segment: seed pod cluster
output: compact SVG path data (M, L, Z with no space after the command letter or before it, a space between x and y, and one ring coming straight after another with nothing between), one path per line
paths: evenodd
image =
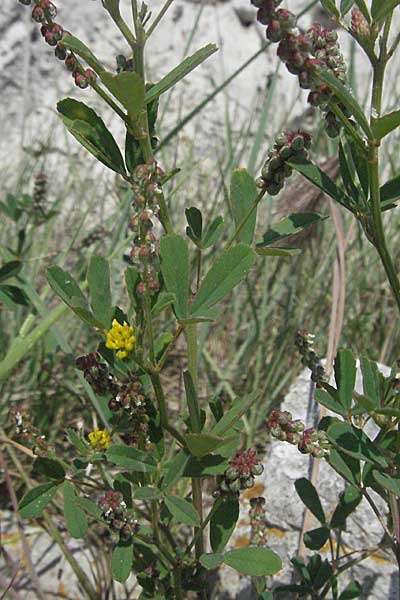
M316 383L317 387L320 386L325 377L325 372L320 359L317 355L314 349L314 335L304 331L298 331L295 336L295 344L302 357L302 364L311 370L311 380Z
M139 380L135 380L121 387L117 395L110 400L108 405L110 410L114 413L121 415L126 415L128 418L128 424L127 428L129 433L125 436L122 434L126 439L126 444L133 445L137 443L139 438L147 435L148 429L149 418L146 401L142 384Z
M121 540L129 540L133 535L139 531L139 525L136 519L132 515L128 513L126 504L121 493L110 490L106 492L104 496L97 502L102 510L102 518L113 531L118 532Z
M255 477L261 475L264 469L263 465L260 463L254 450L250 449L242 453L238 453L230 462L228 467L218 483L218 488L213 492L214 498L221 495L238 494L241 490L252 488L255 482Z
M371 30L370 26L368 22L360 10L356 7L353 7L351 14L351 30L354 35L360 40L364 40L369 38L371 34Z
M266 36L272 43L279 43L277 53L279 57L285 64L289 72L297 76L301 88L311 90L307 100L313 106L318 106L325 111L326 129L329 136L336 137L340 129L340 123L330 108L336 102L345 113L344 108L326 84L321 81L318 75L319 71L326 70L330 72L340 81L345 84L347 79L345 62L341 52L336 31L322 27L318 22L308 29L305 34L299 32L296 26L296 16L288 10L278 8L282 0L252 0L252 4L258 8L257 18L260 23L267 26Z
M16 435L20 438L23 444L31 448L34 455L37 456L46 456L50 448L45 436L41 434L40 430L34 425L31 414L24 408L18 406L16 407L12 407L9 411L9 416L14 423Z
M96 394L103 395L111 394L115 395L119 389L118 385L115 383L113 375L108 370L107 365L100 360L101 358L97 352L93 352L86 355L81 356L76 359L76 366L79 370L83 371L83 375L85 379L92 387Z
M303 423L299 420L293 420L292 414L288 411L273 410L270 414L266 422L266 427L273 437L282 441L286 441L296 446L300 441L302 436L301 435L305 427Z
M321 430L316 430L313 428L307 428L303 433L301 439L298 444L298 448L301 453L306 454L311 454L315 458L322 458L326 457L329 453L330 447L331 446L327 436L326 432Z
M147 163L136 166L132 174L132 189L134 196L132 206L134 210L134 214L129 224L131 230L136 234L133 241L133 246L130 252L130 258L137 265L142 277L137 287L137 292L142 295L145 291L146 281L150 292L157 292L159 288L158 274L159 270L158 243L154 231L155 220L159 214L159 198L162 193L160 181L164 174L154 159Z
M291 159L296 159L307 158L309 149L311 145L311 136L308 134L299 130L295 133L284 132L277 135L275 139L275 144L268 154L268 158L265 163L262 169L260 178L258 179L257 184L260 188L264 188L270 195L276 195L283 189L285 180L292 175L292 168L286 162Z
M250 535L251 545L266 546L267 530L266 526L265 505L266 501L264 497L260 496L255 498L250 498L250 506L249 513L251 530Z
M83 89L96 82L97 76L95 72L90 68L84 69L73 53L68 51L61 41L65 32L62 26L54 21L57 15L57 7L49 0L33 0L32 19L41 25L41 33L46 43L55 48L54 52L56 57L60 60L65 62L66 69L71 71L74 80L77 87ZM28 6L32 4L32 0L19 0L21 4Z

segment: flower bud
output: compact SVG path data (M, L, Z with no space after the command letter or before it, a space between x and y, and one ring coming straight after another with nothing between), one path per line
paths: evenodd
M90 68L88 68L85 70L85 74L86 80L90 83L95 83L97 78L97 76L95 72Z
M84 89L88 87L88 83L85 76L78 72L77 71L74 75L74 79L76 86L82 89Z
M36 5L33 9L32 12L32 19L36 22L40 23L44 23L45 21L45 14L42 8Z
M275 43L279 42L282 38L283 32L279 21L275 20L274 20L269 23L269 24L266 31L266 35L267 39L274 43Z

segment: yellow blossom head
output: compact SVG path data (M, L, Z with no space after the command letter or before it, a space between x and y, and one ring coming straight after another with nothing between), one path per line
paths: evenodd
M103 450L108 448L111 438L107 430L100 430L99 428L95 428L94 430L89 433L88 437L91 447L96 450Z
M105 345L109 349L116 350L117 357L122 359L126 357L130 351L132 351L135 340L133 333L133 326L129 325L125 320L122 325L115 319L113 319L111 329L107 332Z

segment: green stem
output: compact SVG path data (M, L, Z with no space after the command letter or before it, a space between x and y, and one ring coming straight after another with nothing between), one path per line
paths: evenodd
M146 38L148 39L167 11L169 7L170 7L174 0L166 0L166 1L157 15L153 21L150 25L146 34Z
M166 403L164 394L159 374L155 371L150 372L150 376L157 401L160 414L160 419L162 428L169 432L184 448L186 445L185 439L183 437L169 422Z

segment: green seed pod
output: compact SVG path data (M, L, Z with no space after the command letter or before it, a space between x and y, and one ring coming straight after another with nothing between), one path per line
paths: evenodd
M276 145L280 147L285 145L287 141L287 137L285 133L283 132L280 133L276 135L275 140Z
M272 171L274 171L280 168L282 164L282 161L280 157L276 153L271 159L269 163L269 166Z
M282 190L283 186L273 182L268 182L267 187L266 185L266 190L271 196L275 196L276 195Z
M253 487L255 482L254 477L250 477L247 479L242 479L240 480L242 489L249 489Z
M282 160L286 160L292 155L292 151L291 146L286 145L282 147L279 152L279 155Z
M254 476L258 476L262 474L264 470L263 464L259 463L258 464L253 466L251 469L251 474Z
M238 478L237 480L230 483L229 486L229 491L233 492L234 493L239 492L241 488L241 482Z
M229 480L232 481L236 480L239 476L239 472L233 467L228 467L228 468L225 473L225 477Z
M295 152L303 150L305 146L304 139L302 135L295 135L292 141L291 147L292 145L292 150Z
M230 487L228 483L224 480L220 483L220 490L223 492L228 493L230 491Z
M314 457L319 459L324 458L325 454L324 450L321 449L321 448L315 447L312 453Z

